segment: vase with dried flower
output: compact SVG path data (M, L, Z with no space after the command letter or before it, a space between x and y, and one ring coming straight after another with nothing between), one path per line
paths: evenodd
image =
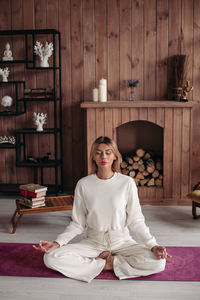
M172 62L173 62L172 68L173 70L173 99L176 100L180 101L182 95L183 89L183 85L186 79L187 68L188 60L188 55L174 55L173 58Z
M136 79L132 80L128 80L128 85L130 88L130 94L129 99L130 101L134 101L135 99L135 95L134 88L137 87L137 86L139 82L139 80L134 80Z

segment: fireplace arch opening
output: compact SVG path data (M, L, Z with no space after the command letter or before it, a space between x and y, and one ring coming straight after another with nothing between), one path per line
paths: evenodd
M123 158L123 162L121 166L122 172L124 174L133 177L136 182L137 186L163 186L163 153L164 129L158 125L148 121L144 121L138 120L136 121L132 121L121 125L116 129L117 137L117 143L121 154Z
M163 157L163 128L156 124L148 121L144 121L138 120L137 121L133 121L120 125L117 129L117 143L121 154L132 152L135 149L139 148L143 148L147 150L151 150L155 151L156 154L162 157Z

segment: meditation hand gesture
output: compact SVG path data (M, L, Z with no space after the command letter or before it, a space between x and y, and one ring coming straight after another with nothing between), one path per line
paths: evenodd
M170 258L171 258L171 255L168 254L165 247L161 246L154 246L151 250L158 259L165 258L165 259Z
M48 253L55 249L60 247L60 246L57 242L53 242L47 241L42 240L42 242L41 240L38 247L34 245L33 248L42 252L47 253Z

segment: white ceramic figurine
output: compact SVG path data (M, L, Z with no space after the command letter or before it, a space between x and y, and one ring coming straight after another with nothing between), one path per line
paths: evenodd
M34 112L33 115L33 119L36 126L37 124L37 126L36 130L39 131L43 131L43 126L46 122L47 116L47 114L42 113L38 113Z
M1 67L0 70L0 75L2 76L3 80L1 81L6 82L9 80L7 79L9 75L9 71L10 72L8 68L7 67L3 69Z
M10 49L10 44L8 43L6 43L4 54L3 58L1 59L4 61L12 61L13 59L12 55L12 51Z
M50 43L46 42L44 47L41 43L42 42L36 41L36 43L34 47L34 51L37 56L38 54L41 60L40 65L42 67L49 67L49 65L48 60L51 55L52 55L53 49L53 45L50 41Z
M6 108L10 107L12 105L13 101L12 97L11 97L7 95L6 95L2 97L1 101L1 105Z

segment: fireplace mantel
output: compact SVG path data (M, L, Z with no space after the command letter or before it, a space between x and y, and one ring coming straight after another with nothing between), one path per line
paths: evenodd
M185 102L171 101L158 101L144 100L146 101L140 100L142 101L117 101L97 102L90 101L86 102L82 102L81 105L82 108L153 108L158 107L156 108L173 107L179 108L184 107L191 107L196 103L192 101Z
M87 159L89 159L89 154L92 143L98 136L109 136L117 142L117 131L120 126L130 122L139 121L147 121L157 125L163 128L163 187L138 187L141 204L145 204L184 205L191 204L186 196L191 190L191 166L192 144L192 108L195 102L185 102L167 101L120 101L96 102L90 101L81 103L81 107L86 111L87 143ZM90 171L88 166L88 172Z

